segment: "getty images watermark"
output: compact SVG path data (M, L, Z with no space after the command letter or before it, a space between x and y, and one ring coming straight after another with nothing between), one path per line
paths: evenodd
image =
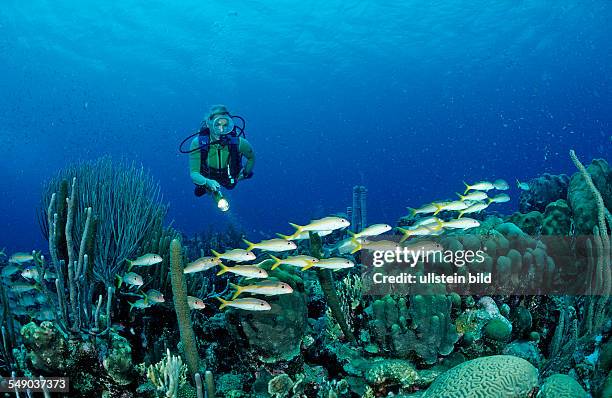
M594 257L588 252L586 242L591 237L541 236L516 235L508 236L498 233L483 235L461 233L439 237L433 237L400 243L397 236L381 237L369 242L361 252L362 278L365 294L375 295L398 294L436 294L442 291L463 294L549 295L556 294L575 295L596 294L597 281L593 280Z

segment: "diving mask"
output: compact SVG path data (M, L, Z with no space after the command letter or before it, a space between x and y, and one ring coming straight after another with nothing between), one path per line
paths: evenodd
M212 119L209 122L209 128L214 134L219 135L224 135L229 133L234 130L234 123L232 117L228 114L222 114L220 115L214 115Z

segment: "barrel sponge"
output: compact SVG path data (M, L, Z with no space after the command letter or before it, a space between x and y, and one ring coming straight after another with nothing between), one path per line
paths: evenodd
M438 377L426 391L422 398L492 398L496 397L513 398L527 398L532 391L538 384L538 370L527 361L517 357L506 355L494 355L496 356L481 357L463 363L450 369Z
M554 374L546 379L539 392L538 393L537 398L585 398L589 396L577 381L568 375L558 374Z

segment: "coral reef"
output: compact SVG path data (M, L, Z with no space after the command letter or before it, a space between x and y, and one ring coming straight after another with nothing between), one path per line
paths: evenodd
M161 225L166 205L160 204L157 187L141 169L98 162L99 176L89 164L68 168L50 183L43 202L45 207L43 227L48 241L48 255L34 250L27 266L9 263L7 256L0 252L0 266L3 272L0 287L0 372L33 377L64 374L71 378L71 397L90 396L138 398L210 397L277 398L387 397L440 398L486 396L537 397L608 397L612 388L612 329L610 295L612 288L610 234L610 171L606 162L595 159L587 169L571 154L579 172L572 177L545 175L530 182L531 189L522 193L521 212L507 217L478 214L479 226L468 231L450 229L436 239L446 250L484 251L482 263L469 260L457 267L447 260L417 261L413 269L419 274L431 269L458 273L491 272L499 277L497 284L465 289L449 284L402 292L391 289L376 297L369 288L365 254L337 254L357 264L354 268L338 270L279 267L272 270L266 254L256 248L253 263L267 272L267 280L287 283L293 294L267 295L251 293L269 304L270 310L258 311L230 308L219 311L212 298L230 298L229 283L246 285L243 275L227 274L215 276L213 269L184 275L184 263L215 251L238 248L243 234L236 228L211 231L189 238ZM351 237L342 229L322 238L315 232L293 246L291 255L309 255L317 258ZM129 260L146 253L159 255L159 263L133 268L143 280L141 285L115 287L113 272L124 278ZM119 211L120 220L106 219L126 193L141 193L148 199L125 206L134 210L133 217L148 216L147 225ZM100 196L102 175L117 183L123 193L113 193L108 205L85 194L86 189ZM365 204L359 187L353 213L365 228ZM102 247L111 223L125 233L108 247ZM572 286L587 282L587 295L563 294ZM193 297L206 301L206 306L193 307ZM34 269L40 278L22 282ZM403 221L410 223L424 219L413 215ZM588 239L577 239L577 233L586 233ZM551 241L546 237L568 237ZM561 295L546 294L556 289Z
M519 212L526 213L533 211L543 212L547 204L555 201L559 199L565 199L567 195L569 181L569 177L565 174L557 175L553 175L546 173L527 182L530 188L528 191L522 191L519 200Z

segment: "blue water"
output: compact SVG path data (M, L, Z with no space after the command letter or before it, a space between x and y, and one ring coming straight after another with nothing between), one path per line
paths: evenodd
M290 230L286 221L302 223L313 217L344 210L350 205L352 185L363 184L369 189L369 221L394 223L410 207L452 195L467 180L500 178L525 180L546 172L574 172L567 154L572 147L585 162L595 157L610 157L612 129L612 51L610 46L612 7L609 1L355 1L182 1L175 5L160 1L3 1L0 10L0 175L0 245L16 251L44 248L35 215L43 182L68 163L108 155L140 162L159 180L166 200L172 204L168 218L177 229L190 233L232 222L254 236ZM258 155L254 179L243 182L229 194L232 211L221 215L209 198L195 198L185 156L177 153L178 142L197 129L210 104L222 103L247 119L247 135ZM497 208L507 213L516 210L517 188L512 189L513 201Z

